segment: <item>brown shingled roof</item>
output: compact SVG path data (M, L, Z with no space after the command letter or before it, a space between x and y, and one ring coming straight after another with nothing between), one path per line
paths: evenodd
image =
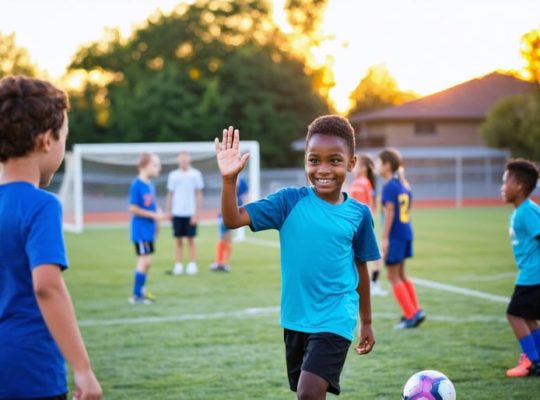
M504 97L531 92L532 84L509 75L494 72L484 76L468 81L431 95L396 106L389 107L379 110L353 115L350 119L351 123L391 120L432 119L484 119L487 112L496 102Z

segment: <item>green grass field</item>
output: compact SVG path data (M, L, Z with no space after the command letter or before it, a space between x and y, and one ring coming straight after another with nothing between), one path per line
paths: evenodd
M196 276L169 276L164 273L173 265L173 242L169 228L162 229L148 283L149 289L158 295L158 301L152 306L134 306L128 304L135 258L127 227L103 229L89 228L82 234L66 234L71 268L65 274L95 371L103 386L106 398L111 400L130 399L292 399L296 396L288 390L281 330L277 321L280 292L279 257L276 232L247 233L248 240L234 245L231 273L212 273L207 266L213 259L217 228L212 226L199 226L198 244L200 273ZM407 331L392 330L401 313L392 296L373 298L374 329L377 343L371 355L358 356L351 350L342 375L342 399L399 399L404 384L410 375L422 369L437 369L448 375L456 386L458 399L516 399L533 398L540 389L540 380L535 378L511 379L505 377L505 369L515 364L520 350L505 319L505 297L510 297L516 272L508 237L507 222L511 207L414 211L415 256L408 264L409 275L423 280L416 287L422 305L429 317L419 329ZM458 292L425 286L426 280L472 291ZM482 299L472 290L492 295ZM383 287L389 288L383 275Z

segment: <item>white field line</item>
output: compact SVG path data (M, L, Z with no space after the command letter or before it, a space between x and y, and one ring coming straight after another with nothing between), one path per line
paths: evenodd
M134 318L114 319L92 320L81 320L78 325L83 328L87 327L132 325L139 324L154 324L174 322L181 322L201 320L232 319L239 319L258 316L271 315L277 316L279 312L279 307L267 307L263 308L250 308L238 311L212 313L206 314L191 314L172 316L162 316ZM433 321L456 323L507 323L505 318L500 317L484 316L458 317L439 315L434 315L428 314L428 320ZM392 320L396 319L396 313L379 313L375 312L373 316L374 320Z
M426 287L460 294L471 297L479 298L500 303L508 303L511 299L505 296L495 295L475 290L444 284L419 278L411 278L417 285ZM275 241L269 240L259 239L251 237L247 237L246 240L251 243L273 247L279 247L279 243Z

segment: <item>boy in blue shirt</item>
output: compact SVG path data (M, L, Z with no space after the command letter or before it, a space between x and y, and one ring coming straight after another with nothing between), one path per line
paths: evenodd
M278 229L280 237L282 286L281 307L281 324L284 329L284 337L287 369L290 389L297 392L297 398L324 399L327 392L340 394L339 379L358 319L360 317L357 354L368 354L375 343L371 325L370 280L366 263L380 257L373 229L373 221L369 208L348 196L342 189L347 173L351 172L356 162L354 132L349 122L342 117L331 115L316 118L308 128L305 151L305 169L312 186L283 189L263 199L238 208L236 196L236 183L239 172L246 166L249 154L239 155L239 132L231 127L224 130L222 142L216 139L217 162L222 176L221 209L225 225L231 229L247 225L254 231Z
M151 179L157 177L161 169L160 161L157 155L150 153L142 153L139 158L138 163L139 175L132 182L130 189L129 210L131 214L131 222L130 227L131 239L135 246L135 251L137 255L137 263L134 278L134 282L132 295L129 299L130 304L151 304L156 298L145 289L148 272L151 264L151 255L154 251L154 243L157 232L157 222L166 217L158 208L156 204L156 191Z
M412 197L410 187L400 172L403 173L401 156L395 149L385 149L377 156L380 162L378 167L379 173L386 181L382 189L381 201L384 212L381 247L387 271L389 281L392 286L394 295L402 310L403 316L402 321L394 328L399 329L417 328L425 319L427 315L420 308L414 284L405 274L405 260L413 255L412 245L413 241L413 234L410 213L411 201Z
M509 230L512 247L517 266L519 270L515 282L515 288L507 310L507 319L522 349L522 354L517 366L506 371L506 375L510 377L522 377L531 375L540 376L540 327L538 321L540 317L540 207L534 202L529 197L536 187L539 175L539 171L533 162L522 159L514 159L507 163L501 188L501 194L504 201L513 204L515 208L510 218Z
M61 274L68 266L62 230L62 209L57 197L39 188L47 186L63 160L68 130L67 111L69 107L67 95L46 81L18 76L0 79L0 162L4 164L0 171L0 399L25 399L58 400L67 399L68 389L64 356L72 368L76 387L72 397L80 400L101 399L101 388L93 372L77 323L71 299Z

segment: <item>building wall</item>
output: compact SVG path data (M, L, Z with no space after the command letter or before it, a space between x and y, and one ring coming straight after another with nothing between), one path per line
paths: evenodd
M475 121L461 121L435 122L435 133L427 133L419 134L415 133L415 123L404 121L402 122L370 123L365 126L368 137L385 137L384 146L397 147L464 146L484 146L485 144L481 136L480 129L481 122ZM361 135L366 133L365 129Z

